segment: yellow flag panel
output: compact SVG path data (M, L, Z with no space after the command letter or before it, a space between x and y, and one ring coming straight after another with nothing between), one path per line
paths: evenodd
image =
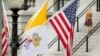
M43 6L39 9L40 10L36 12L29 20L25 26L24 31L25 32L34 27L42 25L46 20L46 15L47 11L46 13L47 7L47 1L46 1Z

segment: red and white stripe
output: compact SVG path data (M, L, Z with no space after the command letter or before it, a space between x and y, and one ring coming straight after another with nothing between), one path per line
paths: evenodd
M72 37L71 39L72 33L72 28L68 20L64 14L62 13L64 12L59 11L56 15L52 16L49 21L52 26L57 34L63 45L66 50L67 48L66 52L67 50L67 56L70 56L70 53L69 53L71 49L71 44L72 42L71 41Z
M3 56L7 56L7 42L6 38L7 32L5 28L6 27L3 27L2 32L2 51L1 55Z

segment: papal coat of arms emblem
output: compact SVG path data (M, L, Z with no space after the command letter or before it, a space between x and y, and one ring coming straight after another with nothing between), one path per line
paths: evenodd
M38 47L39 47L41 39L38 34L39 33L34 33L33 36L33 46Z

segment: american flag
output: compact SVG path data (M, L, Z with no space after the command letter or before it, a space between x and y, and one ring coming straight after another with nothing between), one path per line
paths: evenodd
M76 13L77 9L77 0L72 0L60 10L55 14L51 17L50 18L49 23L50 21L50 23L54 29L55 31L62 43L67 52L66 55L67 56L71 56L71 51L73 39L73 35L74 31L73 29L75 22Z
M2 33L2 51L1 55L3 56L7 56L7 48L8 50L7 38L6 39L8 31L8 30L7 17L5 9L3 0L2 1L3 13L3 19L2 17L3 22Z
M7 28L4 26L3 25L2 32L2 56L7 56L7 41L6 37L7 33Z

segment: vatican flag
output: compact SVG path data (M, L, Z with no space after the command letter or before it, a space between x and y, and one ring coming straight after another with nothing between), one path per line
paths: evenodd
M26 40L23 44L22 47L22 56L37 56L39 54L45 54L47 51L48 47L47 43L48 45L48 41L46 41L46 34L45 36L46 32L46 25L44 25L44 24L46 20L46 15L47 11L46 13L47 7L47 1L45 1L43 6L38 10L40 11L38 11L34 14L35 15L31 17L25 26L24 31L24 35L23 33L24 39L27 38L31 38L31 41Z
M48 42L45 34L46 34L47 27L46 29L46 27L48 26L44 25L36 31L32 30L31 28L30 32L29 30L26 36L24 37L32 37L32 41L31 42L25 41L22 46L23 46L22 49L22 56L37 56L39 54L45 54L47 52L48 48Z

